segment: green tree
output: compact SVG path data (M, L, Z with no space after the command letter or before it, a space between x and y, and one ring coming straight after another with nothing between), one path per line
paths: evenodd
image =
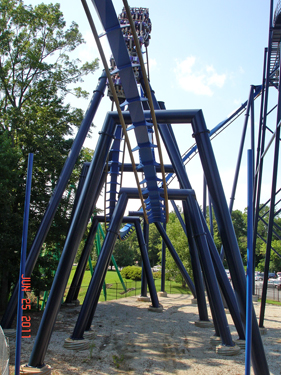
M83 116L82 110L72 107L66 103L66 96L70 94L80 97L86 97L87 93L79 85L85 75L93 73L99 65L97 60L83 64L78 60L71 60L71 52L84 42L77 24L73 22L68 29L58 4L27 6L20 0L0 0L0 122L1 166L5 173L1 174L1 196L0 257L0 285L1 295L0 310L5 307L12 287L18 276L25 189L25 179L28 153L34 153L34 159L28 247L30 246L73 142L74 129L80 126ZM46 247L52 249L60 247L64 242L73 195L69 196L65 193L46 241ZM87 151L80 157L67 189L76 184L82 162L90 159Z
M171 242L179 256L184 266L191 277L192 277L192 270L189 251L188 243L187 238L177 217L175 213L171 212L169 215L169 223L167 224L166 231L169 238ZM180 272L169 251L166 248L166 269L167 277L176 281L181 282L183 286L186 284ZM158 249L162 248L161 244ZM160 256L162 254L160 251Z

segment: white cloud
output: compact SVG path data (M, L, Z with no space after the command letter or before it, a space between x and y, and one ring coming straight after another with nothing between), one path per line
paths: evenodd
M218 74L213 66L203 66L197 60L195 56L188 56L185 60L181 61L176 60L176 67L175 71L178 83L185 91L192 92L198 95L203 95L212 96L213 94L212 87L222 88L225 82L226 78L226 74Z

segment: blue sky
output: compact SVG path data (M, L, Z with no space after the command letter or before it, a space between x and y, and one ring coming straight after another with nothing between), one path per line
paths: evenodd
M251 83L257 85L261 83L262 76L264 49L268 43L269 13L270 1L255 0L226 0L200 1L180 0L170 1L164 0L142 1L131 0L128 5L135 6L149 7L152 24L151 42L149 47L150 75L151 84L158 100L163 100L169 109L202 109L208 128L211 129L224 119L243 102L247 100ZM224 187L227 201L229 201L244 118L244 113L239 119L213 141L213 146ZM62 11L68 24L73 20L78 23L81 31L87 43L77 50L76 54L83 62L99 56L81 2L64 0L60 2ZM243 210L247 204L247 168L246 151L250 145L248 137L245 146L245 153L234 208ZM203 176L198 156L187 165L187 172L200 204L202 200L202 186ZM94 149L97 141L98 133L103 123L106 112L110 110L111 102L105 97L94 120L97 127L93 133L92 139L86 141L86 146ZM193 143L190 126L175 125L174 130L181 152L186 151ZM270 197L272 159L269 155L265 165L265 175L262 196L263 202ZM96 87L99 72L91 77L86 77L83 87L90 92ZM87 0L99 32L102 30L92 3ZM87 100L76 100L73 104L86 110L88 104ZM257 99L255 107L255 123L257 128L259 116L259 104ZM116 11L120 12L123 5L122 0L113 0ZM271 128L275 128L276 114L272 114L268 123ZM103 39L104 49L109 57L110 51ZM276 103L276 94L273 90L271 102ZM25 3L37 4L42 1L30 0ZM135 177L131 176L131 182Z

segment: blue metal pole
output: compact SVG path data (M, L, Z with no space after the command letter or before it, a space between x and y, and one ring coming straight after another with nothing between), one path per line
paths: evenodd
M165 292L165 278L166 260L166 245L163 239L162 241L162 250L161 267L161 292ZM165 224L164 222L163 227L166 232L166 223Z
M172 256L175 262L187 284L192 293L195 298L197 297L196 292L196 290L192 281L190 277L180 259L169 238L161 223L155 222L157 223L154 223Z
M101 252L96 264L95 271L92 277L82 306L75 326L71 338L74 339L83 339L84 332L91 322L93 318L96 306L106 274L108 266L118 235L118 233L126 207L128 199L126 194L124 193L120 195L120 196L114 211L112 217L105 239L102 246Z
M19 375L20 369L21 344L22 332L22 326L23 304L23 296L24 298L23 286L25 279L25 274L26 252L27 248L28 228L29 216L30 198L32 178L33 154L31 153L28 157L28 162L27 175L26 186L25 203L24 207L23 228L22 238L21 255L20 270L19 279L18 298L17 321L16 349L15 364L15 375Z
M136 220L135 224L136 232L140 248L143 264L144 269L148 285L151 299L153 307L158 308L159 306L159 302L152 273L149 259L148 254L148 252L144 238L141 228L140 221Z
M147 297L147 279L145 269L145 263L143 258L142 260L142 267L141 286L141 296L146 297ZM149 226L144 219L143 224L143 235L146 246L147 251L148 251L149 245ZM136 225L135 226L136 228Z
M79 261L77 268L70 287L68 293L65 303L70 303L74 301L77 297L75 298L80 289L82 280L83 277L86 269L87 261L88 261L96 234L99 222L98 221L94 216L93 221L90 230L80 258Z
M103 96L106 85L106 75L104 71L99 80L99 83L94 93L88 109L82 122L72 146L71 150L62 170L57 184L54 190L39 228L31 246L26 263L26 276L30 277L39 255L42 246L48 233L50 227L60 201L75 164L91 125L97 109ZM15 288L4 315L1 322L1 326L4 328L10 328L16 312L17 303L18 283Z
M245 358L245 375L250 375L251 359L251 351L252 329L252 295L253 273L253 205L253 150L248 150L248 200L247 231L247 292L246 296L247 300L246 305L246 335Z
M192 122L192 126L194 131L194 136L198 146L199 154L213 202L213 205L217 221L231 276L239 305L242 321L245 325L246 317L246 282L245 273L238 245L226 200L217 166L202 111L198 111ZM269 375L269 371L263 346L259 330L256 319L253 317L253 327L252 331L253 339L252 361L254 369L256 375ZM253 313L255 317L254 309Z
M102 179L104 167L109 150L112 143L113 135L115 131L116 124L112 119L107 116L97 144L96 148L76 210L64 246L60 260L52 286L49 297L37 334L29 362L29 366L35 367L39 367L43 365L46 352L55 322L60 306L61 301L71 270L76 253L88 223L92 210L98 199L101 187L99 183Z

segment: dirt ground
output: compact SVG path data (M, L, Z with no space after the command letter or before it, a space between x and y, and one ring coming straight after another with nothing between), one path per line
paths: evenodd
M215 347L210 344L210 338L214 333L214 328L199 328L194 324L198 319L198 311L196 305L191 304L191 296L185 295L168 295L168 298L160 297L160 302L163 306L163 312L159 313L148 311L150 303L137 301L136 297L125 298L113 301L99 303L93 322L94 337L90 342L90 349L80 351L68 350L63 347L64 341L72 333L80 307L62 308L59 313L44 362L51 366L53 375L71 374L76 375L87 374L140 374L144 375L177 374L216 375L223 374L244 375L245 350L240 350L239 355L227 357L216 353ZM267 357L270 373L274 375L281 375L281 306L267 305L265 323L267 334L262 337ZM22 349L21 362L27 364L34 340L33 334L31 339L22 339ZM14 373L15 339L10 339L10 374ZM227 313L230 329L234 339L238 338L231 316ZM33 332L39 323L39 315L32 316ZM259 314L260 303L254 303L257 315Z

